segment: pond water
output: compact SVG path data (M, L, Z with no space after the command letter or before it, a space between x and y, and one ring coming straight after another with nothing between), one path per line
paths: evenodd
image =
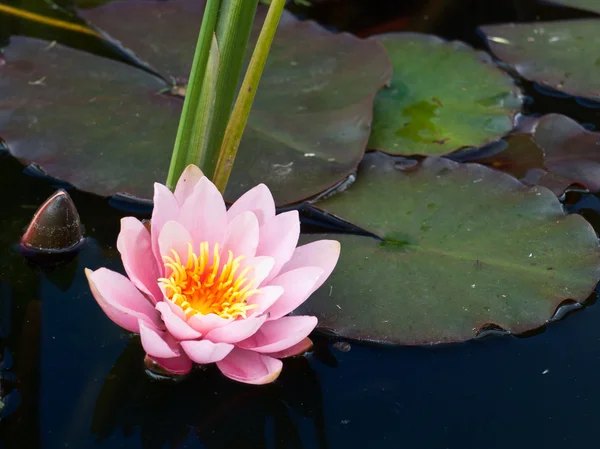
M213 368L196 372L182 382L153 380L144 372L141 343L108 320L91 296L83 269L105 267L124 272L115 245L121 216L149 217L149 208L119 203L69 189L85 227L87 242L75 259L49 271L28 264L18 250L17 242L36 209L60 185L27 169L6 153L0 152L0 189L3 201L0 211L0 390L5 398L0 417L0 448L250 448L390 448L433 449L578 448L597 444L600 434L600 309L592 296L584 308L528 336L493 336L460 344L426 347L387 347L335 341L325 336L315 336L315 350L305 357L286 361L281 378L272 385L257 387L233 383ZM355 1L317 2L313 8L294 7L300 15L311 15L326 25L364 35L398 29L433 33L484 48L475 26L483 24L587 16L583 13L529 1L447 0L390 2ZM572 98L556 98L531 83L522 83L528 99L526 113L560 112L592 127L600 127L600 109L583 106ZM565 197L567 210L583 214L600 232L600 201L596 195L572 192ZM45 34L45 29L4 18L2 33ZM20 6L44 12L47 4L23 1Z

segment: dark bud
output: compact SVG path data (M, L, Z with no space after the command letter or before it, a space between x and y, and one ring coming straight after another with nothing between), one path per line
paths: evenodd
M82 226L78 212L72 200L66 191L60 189L44 202L34 215L21 240L21 246L26 256L53 255L70 255L76 252L83 240Z

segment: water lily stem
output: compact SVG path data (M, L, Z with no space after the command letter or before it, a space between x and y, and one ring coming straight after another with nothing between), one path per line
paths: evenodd
M231 115L236 93L240 80L244 59L258 4L258 0L222 0L221 6L215 32L220 53L220 63L218 77L216 81L214 96L214 104L210 126L206 136L207 141L206 146L207 150L201 155L201 159L197 162L204 173L210 180L214 179L215 170L219 157L219 153L227 125Z
M220 150L213 181L219 190L224 193L247 121L264 67L285 5L285 0L272 0L264 23L241 87L232 113L228 123Z
M207 155L211 150L209 138L211 128L213 123L215 106L217 92L216 88L219 76L220 62L220 53L215 33L213 34L212 43L207 66L202 85L198 109L197 120L191 131L191 140L193 144L187 153L187 157L185 165L196 164L206 172L207 168L203 163Z
M172 190L188 162L188 154L194 152L194 148L202 146L202 133L193 132L203 113L202 88L210 53L220 8L222 0L208 0L206 5L192 65L190 76L186 91L185 99L166 184Z

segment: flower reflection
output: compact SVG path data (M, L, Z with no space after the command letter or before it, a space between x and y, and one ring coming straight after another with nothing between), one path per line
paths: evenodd
M210 367L204 370L196 371L184 382L158 382L148 377L139 362L144 353L136 336L128 345L105 380L95 407L91 431L100 441L119 437L115 434L119 429L125 439L130 438L139 433L144 449L168 447L176 449L195 434L206 448L241 447L253 448L280 447L302 448L304 442L308 447L327 448L320 384L307 358L302 357L290 359L287 367L277 383L260 388L255 388L233 382L219 375L218 371ZM297 424L308 421L313 425L314 431L304 435Z

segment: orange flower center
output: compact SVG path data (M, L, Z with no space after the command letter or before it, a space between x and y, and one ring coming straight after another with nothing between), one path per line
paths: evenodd
M191 243L188 243L188 257L185 266L181 261L181 257L175 250L171 250L173 257L163 256L165 269L172 274L168 277L159 279L169 300L182 308L187 318L199 313L203 315L213 313L223 318L234 318L241 317L246 318L247 311L258 306L255 304L251 305L247 304L248 297L260 291L253 288L254 281L246 277L253 267L249 266L240 271L240 263L244 256L234 258L232 251L228 251L226 263L221 257L218 243L214 245L212 261L210 265L210 250L208 242L203 242L200 246L199 256L195 254Z

